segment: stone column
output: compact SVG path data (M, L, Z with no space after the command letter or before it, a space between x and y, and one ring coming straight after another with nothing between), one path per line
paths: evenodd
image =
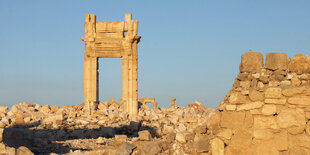
M133 20L131 14L125 14L125 19L127 31L125 38L125 42L123 44L123 58L122 62L123 72L122 70L123 76L123 90L124 108L128 113L132 115L136 115L138 112L138 96L137 89L138 85L137 80L138 76L137 47L137 40L135 40L135 36L137 35L137 28L138 22Z
M88 114L91 114L92 109L94 109L98 101L98 59L95 55L95 50L94 52L95 45L94 40L95 42L96 30L96 16L94 15L86 14L85 29L85 39L84 37L85 45L84 66L84 95L85 103L87 108Z

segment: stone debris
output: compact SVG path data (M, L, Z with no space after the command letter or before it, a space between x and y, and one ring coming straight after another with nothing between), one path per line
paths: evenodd
M181 154L196 153L207 153L209 150L209 144L210 138L206 140L197 137L212 137L211 126L214 126L215 115L215 110L205 107L197 101L187 108L176 105L169 108L158 108L154 109L146 108L141 108L136 116L130 117L114 99L107 102L100 102L97 107L89 117L87 114L87 108L84 108L85 104L81 104L70 106L56 106L22 103L12 106L11 111L6 107L1 107L4 116L0 121L0 139L4 147L3 152L11 151L28 153L29 151L35 154L95 154L99 153L104 154L170 154L176 152ZM196 147L188 147L194 145Z

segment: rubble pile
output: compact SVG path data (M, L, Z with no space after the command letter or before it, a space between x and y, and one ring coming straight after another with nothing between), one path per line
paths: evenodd
M214 137L211 129L215 122L209 121L214 119L216 112L212 109L207 108L198 102L188 105L191 107L185 108L174 104L169 108L161 108L151 109L146 105L142 105L137 116L130 117L127 113L122 110L120 104L115 102L113 99L108 102L101 102L97 105L97 109L93 111L91 115L87 115L87 108L84 103L73 106L61 106L63 107L45 105L22 103L14 105L9 112L8 107L0 106L1 122L0 120L1 133L0 154L16 154L20 151L37 154L193 154L206 153L210 152L209 142ZM219 116L215 119L219 120Z
M220 125L220 129L217 135L221 147L220 151L226 155L254 154L271 154L275 155L279 154L283 155L290 154L294 155L301 154L310 154L310 84L310 57L299 54L292 59L287 59L286 54L278 53L270 53L266 54L265 64L261 53L251 51L242 55L242 60L240 66L240 72L235 81L232 90L226 96L224 100L219 106L218 110L220 111L221 118Z

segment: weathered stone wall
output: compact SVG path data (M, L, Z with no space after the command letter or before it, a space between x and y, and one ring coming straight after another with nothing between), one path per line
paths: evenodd
M251 51L242 55L239 74L235 80L232 90L227 94L224 100L219 106L218 110L221 116L221 120L219 124L220 128L216 132L217 142L211 145L220 144L219 151L222 146L225 155L256 154L270 154L274 155L281 154L310 154L310 57L299 54L292 59L287 59L287 55L282 53L266 53L265 66L263 64L263 54Z

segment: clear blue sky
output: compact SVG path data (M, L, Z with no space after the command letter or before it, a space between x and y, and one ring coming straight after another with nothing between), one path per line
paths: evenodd
M291 57L298 53L310 55L310 1L286 1L282 0L250 1L209 1L205 0L187 1L183 0L173 1L162 0L150 1L143 0L119 1L105 1L101 0L93 1L62 0L44 1L40 0L18 1L9 1L1 0L0 5L0 104L10 106L25 101L25 102L54 105L71 105L83 103L83 64L84 44L80 39L84 34L84 22L86 13L97 14L97 22L112 21L123 21L125 13L133 13L133 19L139 20L139 34L142 38L138 46L139 58L139 97L155 97L161 107L166 107L170 105L170 98L175 97L177 104L184 106L197 100L201 102L208 107L216 108L231 88L237 74L241 55L250 49L264 53L277 52L287 53ZM100 58L100 100L104 101L113 98L117 99L121 98L121 58Z

